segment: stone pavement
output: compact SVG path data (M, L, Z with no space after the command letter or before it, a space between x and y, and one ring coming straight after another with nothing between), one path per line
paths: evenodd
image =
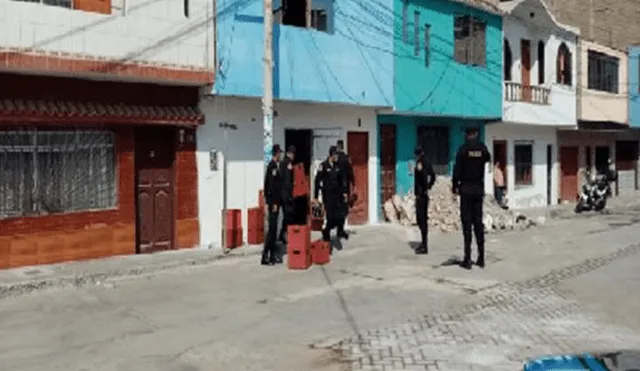
M256 256L200 261L192 265L178 265L179 254L158 258L175 266L160 270L140 268L139 274L106 274L78 285L52 285L46 290L0 299L0 370L38 371L43 370L134 370L138 371L271 370L285 371L369 369L373 370L416 369L422 370L519 369L525 357L548 352L640 346L640 323L634 297L628 294L640 279L636 224L640 222L640 210L617 208L609 215L581 216L549 222L537 229L489 236L489 267L467 271L446 264L451 257L459 255L460 236L433 235L430 256L415 256L406 242L415 233L399 227L362 228L336 255L332 264L302 272L287 271L284 267L261 267ZM72 265L80 277L91 274L91 268L100 272L126 271L145 265L145 258L136 257L136 264L124 257L107 261L107 269L98 262Z

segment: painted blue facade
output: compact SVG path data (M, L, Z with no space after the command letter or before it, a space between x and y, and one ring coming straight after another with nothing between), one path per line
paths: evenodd
M638 46L628 47L628 84L629 92L628 96L629 102L629 123L630 127L639 128L640 126L640 51L640 47Z
M370 106L391 107L394 103L393 74L393 27L392 0L313 0L312 9L324 9L328 15L328 32L283 25L275 25L273 34L274 66L274 99L351 104ZM232 96L262 97L263 83L263 0L218 0L217 5L217 47L219 66L214 93L221 95ZM280 8L280 0L274 0L274 9Z
M455 154L464 140L465 128L480 128L480 137L484 139L484 122L491 120L500 120L502 116L503 86L502 17L467 6L458 2L447 0L409 0L407 10L403 9L403 0L394 0L394 7L396 15L394 44L395 56L395 110L397 114L378 116L378 125L394 125L396 134L396 193L404 194L413 188L413 176L408 169L408 165L413 159L413 151L418 141L418 128L422 126L446 128L448 135L448 174L452 171ZM454 59L454 30L455 16L472 16L486 23L486 65L461 64ZM405 40L403 14L407 14Z

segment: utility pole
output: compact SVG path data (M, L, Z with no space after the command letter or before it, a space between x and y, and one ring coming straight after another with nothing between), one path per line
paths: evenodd
M271 158L271 151L273 144L273 51L272 47L273 29L273 5L272 0L264 0L264 47L263 98L262 104L263 116L263 147L265 168Z

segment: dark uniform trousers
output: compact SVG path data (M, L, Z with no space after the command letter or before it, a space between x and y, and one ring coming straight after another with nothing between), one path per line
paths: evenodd
M427 196L418 196L416 199L416 212L417 222L420 230L421 236L421 240L422 244L426 247L428 246L428 219L429 197Z
M325 205L326 221L325 227L322 232L324 242L325 241L330 241L330 232L333 228L337 228L339 234L342 230L344 219L344 207L341 202L339 198L344 197L341 195L333 195L333 194L328 197L322 196L326 201Z
M274 212L274 205L268 205L268 228L263 251L262 256L262 261L274 261L279 255L277 249L277 235L278 227L279 209L280 208L276 207Z
M465 194L460 194L460 211L463 234L464 246L464 252L465 260L470 260L471 253L472 233L472 228L475 235L479 258L484 258L484 236L483 213L483 195Z

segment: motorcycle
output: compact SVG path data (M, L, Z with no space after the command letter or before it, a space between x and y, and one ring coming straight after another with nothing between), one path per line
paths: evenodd
M614 171L610 170L610 171L592 176L588 170L585 177L587 181L583 185L581 191L578 196L578 200L575 207L575 212L579 213L592 210L597 211L602 211L606 206L608 198L612 196L611 183L615 181L617 177Z

